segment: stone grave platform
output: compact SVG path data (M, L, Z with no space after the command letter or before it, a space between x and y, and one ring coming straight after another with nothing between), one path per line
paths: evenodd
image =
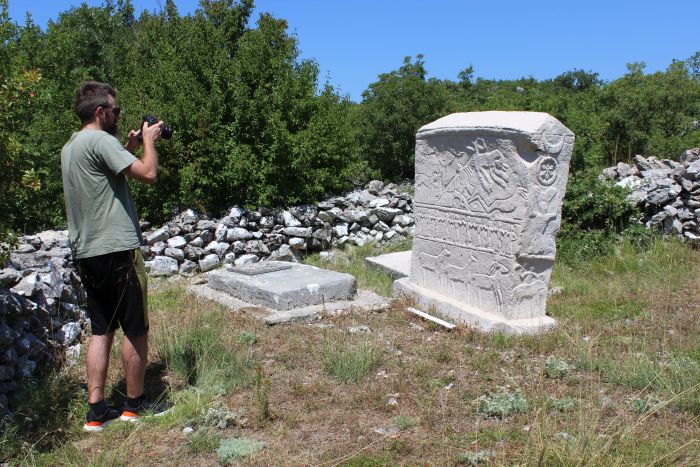
M392 253L371 257L364 258L367 265L380 269L388 273L395 278L400 278L409 276L410 272L412 250Z
M212 271L208 276L208 283L190 286L190 290L202 297L217 301L232 309L247 313L271 325L300 320L318 320L324 312L338 312L353 308L368 310L385 308L389 304L386 299L368 291L357 291L355 278L351 275L322 269L312 266L276 261L267 261L229 269Z
M540 333L556 327L556 321L547 315L535 317L518 319L509 319L496 313L491 313L425 288L416 285L407 278L403 278L394 282L393 293L394 297L409 296L416 300L418 306L424 311L432 315L441 315L456 323L463 323L485 332L499 332L516 335Z
M246 302L278 310L288 310L305 306L322 304L326 302L351 299L356 293L356 279L351 275L322 269L312 266L276 261L269 261L261 263L255 263L229 269L212 271L208 276L209 287L229 294Z

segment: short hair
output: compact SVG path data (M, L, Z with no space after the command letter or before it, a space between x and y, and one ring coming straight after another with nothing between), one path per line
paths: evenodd
M98 106L108 107L109 103L108 96L110 95L116 99L116 92L110 84L94 81L89 81L82 84L77 94L76 98L75 111L77 115L83 123L93 120L94 111Z

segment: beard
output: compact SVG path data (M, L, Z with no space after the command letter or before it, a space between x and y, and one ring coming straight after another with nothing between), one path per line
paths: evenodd
M117 124L116 121L109 127L104 129L106 132L112 135L119 140L121 139L121 134Z

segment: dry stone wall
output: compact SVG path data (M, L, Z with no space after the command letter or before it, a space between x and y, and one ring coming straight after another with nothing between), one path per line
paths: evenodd
M660 229L664 234L679 237L692 241L700 240L700 149L694 148L684 152L677 161L652 157L635 156L633 165L622 162L604 170L602 177L630 190L627 199L632 203L638 205L644 210L645 214L641 221L648 228Z
M283 211L262 208L253 212L234 206L221 219L213 218L188 210L176 216L163 227L151 229L144 225L144 244L141 248L152 276L192 275L211 270L223 264L230 266L268 260L298 261L304 253L350 244L363 245L369 242L395 242L413 235L414 223L411 187L372 181L365 188L312 205L295 206ZM0 418L9 414L18 401L23 383L49 366L80 355L80 341L88 323L83 309L84 297L79 277L74 268L68 243L68 231L48 231L22 238L8 265L0 271Z

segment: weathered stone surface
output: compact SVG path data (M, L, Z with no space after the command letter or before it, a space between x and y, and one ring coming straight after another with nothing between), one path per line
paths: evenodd
M300 254L296 250L285 244L286 245L281 245L278 249L272 252L269 257L269 260L274 261L297 262L301 262L302 258Z
M147 235L146 239L149 245L153 245L157 242L161 242L165 241L169 239L169 230L167 226L165 226Z
M82 329L78 322L69 322L62 326L61 331L63 335L63 343L66 347L71 344L81 335Z
M348 231L348 224L343 222L336 225L333 228L334 235L339 238L341 238L347 236L349 232Z
M260 240L249 240L245 245L245 251L251 253L267 255L270 253L269 249L265 243Z
M287 227L298 227L302 225L302 224L291 212L287 211L283 211L282 215L284 220L284 225Z
M164 255L175 259L179 262L183 262L185 259L185 254L183 250L176 248L166 248L164 252Z
M234 260L233 264L237 267L242 266L246 264L255 263L259 261L259 259L257 255L251 254L245 254Z
M0 285L7 286L11 287L18 283L22 278L22 276L20 272L12 268L5 268L0 271Z
M284 234L290 236L307 238L311 236L312 232L312 228L308 227L286 227L283 231Z
M151 261L146 261L145 264L147 269L151 275L156 276L171 276L177 274L179 269L177 260L166 256L157 256Z
M487 330L498 329L508 332L533 332L554 325L553 320L545 315L547 288L555 255L555 237L560 225L561 204L565 191L574 135L557 120L545 113L523 112L474 112L449 115L421 128L416 137L416 176L414 205L416 224L410 277L395 282L395 295L411 294L423 305L432 305L453 319Z
M191 277L195 275L198 271L198 267L197 263L189 260L184 260L180 266L179 270L179 274L186 277Z
M299 250L306 250L307 242L305 239L297 237L291 237L288 241L289 246L294 249Z
M181 248L188 244L186 239L185 241L185 237L182 237L178 235L178 236L173 237L168 239L167 243L170 248Z
M205 247L204 251L216 254L219 258L223 257L230 247L230 245L224 242L212 241Z
M238 227L235 227L227 230L226 241L231 242L241 240L247 240L252 238L252 234L246 229Z
M214 254L207 255L199 261L199 267L202 272L210 271L218 267L219 263L219 255Z
M253 275L249 275L228 271L217 270L210 273L208 277L208 284L212 289L226 292L237 298L250 303L264 306L277 310L288 310L299 307L352 298L356 290L356 282L354 277L350 275L321 269L305 265L293 264L291 268ZM260 264L273 264L277 262L268 261Z

